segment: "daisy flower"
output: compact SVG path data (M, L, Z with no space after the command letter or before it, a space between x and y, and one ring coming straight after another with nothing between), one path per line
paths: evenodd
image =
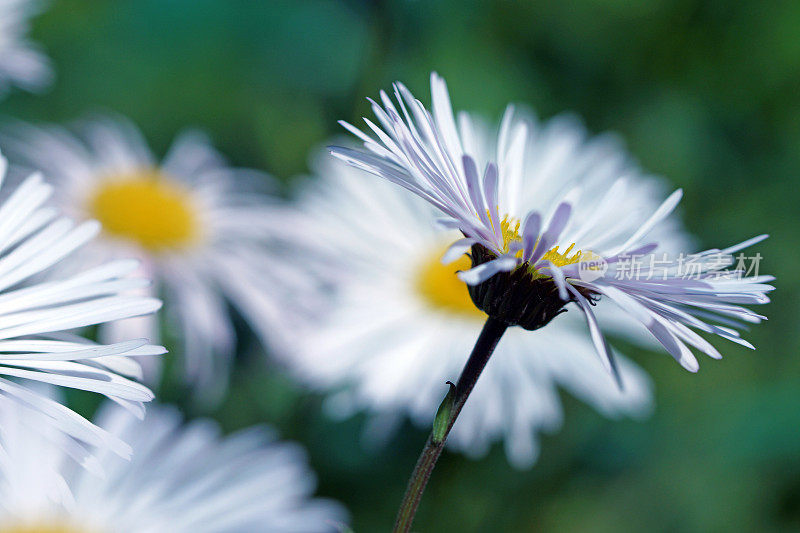
M38 47L27 39L29 28L29 19L39 11L40 2L29 0L0 0L0 98L6 93L12 84L27 90L37 90L48 84L52 78L52 72L47 58L39 51Z
M307 184L299 201L300 221L292 225L303 230L297 241L315 255L331 258L326 263L331 285L315 299L326 309L288 327L298 332L297 351L287 362L301 379L323 390L334 390L328 405L335 414L344 417L363 410L373 414L366 434L385 439L390 427L406 413L420 426L428 425L441 399L444 381L458 373L487 315L472 304L467 287L455 274L471 267L466 256L446 265L439 260L458 233L436 227L437 211L415 197L399 195L391 184L372 179L338 161L320 157L315 162L317 178ZM625 386L622 390L603 371L591 341L577 315L568 315L533 333L516 328L508 331L484 372L449 439L450 446L471 456L484 455L493 441L502 440L511 463L519 467L529 467L538 456L537 432L556 430L562 423L559 385L610 417L646 415L651 407L651 381L640 368L622 357L619 362ZM608 135L589 138L579 121L566 115L543 123L526 113L530 133L524 151L536 155L537 164L527 167L522 193L538 206L545 206L552 195L552 176L585 183L599 189L612 185L618 177L625 176L626 199L648 208L656 208L662 187L659 179L642 175L617 140ZM616 325L616 309L601 302L598 313L617 333L637 342L645 340L636 331ZM659 231L669 249L679 249L687 240L676 222L669 223L669 233ZM478 144L486 146L492 143L489 128L473 117ZM585 196L585 212L591 212L592 196ZM296 268L311 263L300 255ZM634 230L638 221L631 218L628 230Z
M100 230L95 220L77 224L45 204L53 190L37 173L29 177L0 204L0 354L0 408L19 403L41 413L41 419L70 436L66 451L81 461L89 461L86 445L108 448L124 457L131 452L127 445L41 392L40 383L100 393L141 416L144 410L143 403L153 399L151 391L131 378L139 378L142 370L132 356L163 354L165 350L159 346L148 345L144 339L125 340L111 345L96 344L66 331L152 313L162 305L157 299L127 295L129 291L147 286L148 280L127 276L138 266L134 260L118 260L84 269L70 276L51 276L52 267L69 258L77 250L85 246ZM6 174L6 160L0 156L0 183ZM0 434L7 428L0 424Z
M696 332L701 331L751 347L733 327L745 323L757 323L766 318L741 305L767 303L772 276L743 276L741 270L727 270L735 253L767 237L763 235L723 249L711 249L693 255L691 275L684 271L685 257L657 256L659 242L655 231L664 225L681 198L681 190L675 191L649 214L625 192L625 178L599 185L580 176L586 169L575 168L572 174L553 175L540 183L548 203L536 205L531 199L541 192L528 185L531 165L540 165L543 154L529 151L530 125L516 117L513 106L506 110L494 143L482 143L475 122L467 113L454 117L445 83L435 72L431 77L432 113L401 84L395 84L396 106L385 92L372 106L379 124L365 119L372 136L346 123L342 124L364 142L365 151L333 147L333 154L353 165L403 187L432 204L444 217L440 223L463 234L442 257L445 262L457 260L468 252L471 261L458 275L468 286L474 304L497 322L532 330L544 327L571 302L584 314L593 343L605 368L620 377L591 305L599 299L607 299L618 305L630 318L645 327L684 368L694 372L700 366L690 346L714 358L721 358L719 351ZM633 260L637 269L629 272Z
M260 190L273 182L260 172L228 167L203 134L193 131L178 136L163 161L157 162L136 127L122 119L102 118L77 125L75 132L55 126L37 127L21 124L8 129L5 143L21 164L43 169L54 182L62 208L75 217L98 219L104 231L83 256L84 261L133 256L141 260L143 274L155 281L150 294L162 294L167 304L164 311L181 346L185 381L195 386L201 400L213 403L226 389L228 371L235 345L235 335L227 305L232 304L260 337L278 352L281 344L279 332L270 328L272 317L281 313L276 296L282 289L272 282L274 254L265 246L282 222L276 199ZM159 324L155 317L122 322L102 328L101 338L111 340L134 337L159 338Z
M54 440L58 435L47 435L47 439L29 429L29 423L39 421L23 409L0 409L0 421L10 429L4 436L3 448L6 452L0 459L0 530L9 533L64 533L93 532L144 533L169 532L216 533L261 531L307 533L335 532L347 513L338 503L311 497L316 483L303 450L298 444L278 441L270 428L254 427L223 437L217 425L209 420L197 420L184 424L177 410L158 406L150 408L143 422L115 406L105 405L95 418L97 425L132 444L134 454L130 462L108 453L97 458L105 476L99 476L84 469L77 469Z
M529 192L530 169L548 156L528 150L531 127L509 106L491 143L483 142L474 119L465 113L454 116L445 82L435 73L431 75L432 113L399 82L395 86L396 104L382 91L379 102L371 102L378 124L366 118L366 132L346 123L341 123L364 143L365 151L336 146L331 153L353 166L400 186L428 202L443 216L439 224L462 234L441 257L445 264L460 260L458 278L467 284L471 302L488 316L458 379L438 408L432 430L409 481L393 531L409 532L427 482L449 435L497 345L510 326L539 331L574 303L584 316L599 360L623 389L625 380L599 325L592 305L604 299L612 302L627 314L627 318L642 325L684 368L697 372L699 365L692 348L718 359L722 355L699 331L753 347L734 328L747 323L757 323L766 318L741 305L767 303L772 276L746 275L742 268L730 269L734 254L766 237L762 235L724 249L707 250L691 256L692 269L687 273L685 256L657 255L659 234L681 198L681 190L673 193L649 214L627 193L625 177L601 184L583 176L593 167L575 167L573 173L552 176L540 182L541 190ZM530 194L542 195L548 202L537 206ZM506 406L497 416L505 416L518 406Z

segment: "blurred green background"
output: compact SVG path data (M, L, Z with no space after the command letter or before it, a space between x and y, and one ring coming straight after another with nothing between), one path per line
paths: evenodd
M436 70L447 78L455 106L498 115L508 101L528 102L545 118L567 109L581 114L592 132L620 132L643 167L686 189L682 210L686 224L706 247L726 245L765 231L772 237L760 246L763 271L777 275L779 288L765 312L772 318L748 336L760 348L755 352L719 341L727 358L719 362L705 359L697 376L683 371L667 354L626 349L656 381L657 410L646 423L608 421L565 395L566 423L561 433L544 437L541 461L530 471L511 470L498 446L481 462L446 453L435 474L415 524L418 531L792 531L800 529L800 361L798 268L800 148L800 1L580 0L564 2L395 1L57 0L34 23L33 38L44 46L57 70L56 84L40 97L16 91L0 105L2 116L51 121L68 121L98 109L126 114L140 125L156 150L163 153L177 130L194 125L210 131L216 145L237 165L266 169L286 182L307 170L308 149L340 131L335 119L355 120L368 112L364 99L400 78L426 102L428 72ZM363 419L332 422L321 413L321 399L299 391L277 365L265 365L257 345L242 326L242 346L229 397L219 409L208 414L228 430L268 421L307 446L324 495L339 499L351 509L356 532L386 531L426 433L406 426L390 448L364 451L359 440ZM183 402L180 388L168 384L159 394L163 401ZM76 394L71 399L87 413L95 400Z

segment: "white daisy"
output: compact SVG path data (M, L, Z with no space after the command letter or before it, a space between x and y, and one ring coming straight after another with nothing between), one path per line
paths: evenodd
M325 157L316 161L317 180L308 183L300 201L299 241L313 254L328 257L326 271L333 283L333 292L317 294L326 312L309 316L305 324L290 324L297 333L298 352L288 360L299 376L324 390L334 390L329 405L336 415L347 416L360 410L373 414L370 432L386 437L387 421L395 422L406 412L419 426L428 426L444 392L444 381L457 376L487 316L471 302L466 285L455 276L458 270L470 268L466 256L447 266L438 260L458 234L436 227L437 210L412 197L400 196L394 187ZM645 415L650 410L650 381L643 371L626 359L619 360L625 386L621 391L610 377L604 374L590 338L575 315L566 315L547 327L533 333L518 329L508 330L450 435L449 445L473 456L484 455L492 442L503 439L509 460L518 467L530 466L538 454L537 432L556 430L563 421L558 386L562 386L609 417ZM553 175L601 188L623 175L626 179L627 198L647 208L657 206L661 188L659 180L641 175L616 140L607 135L589 139L579 121L565 115L542 124L529 116L530 134L524 151L536 155L537 164L528 166L523 194L542 207L554 193ZM682 231L672 222L666 243L673 250L685 243ZM601 305L600 314L614 324L615 309ZM489 144L488 128L479 127L477 142ZM617 332L641 341L633 331L615 327ZM296 268L313 262L303 256ZM633 230L637 221L628 221Z
M62 208L75 217L99 219L103 226L103 234L89 249L84 260L136 256L142 263L142 273L156 281L151 293L164 293L166 315L178 329L187 382L195 385L203 400L212 401L223 393L236 338L227 307L231 302L265 343L268 339L277 352L281 347L280 332L270 328L271 319L281 312L276 295L282 288L272 283L274 255L265 245L283 222L276 200L260 191L273 182L257 171L229 168L203 134L192 131L178 137L164 159L157 163L138 130L125 120L104 118L79 124L75 133L56 126L46 127L19 125L8 130L5 143L22 164L42 169L53 179ZM134 336L158 338L158 320L154 318L123 322L104 328L101 337L112 340Z
M129 291L148 285L148 280L126 276L138 267L135 260L119 260L88 268L68 277L53 276L42 282L40 276L87 244L100 230L96 221L90 221L77 225L54 209L44 205L52 193L52 187L44 182L40 174L29 177L0 204L0 377L0 407L13 403L22 404L41 412L48 423L71 436L68 452L81 461L89 461L85 445L107 447L123 457L129 454L129 446L98 428L63 405L41 394L36 382L100 393L140 415L144 412L143 403L154 398L150 390L130 378L139 378L142 370L132 356L163 354L164 348L146 344L146 340L127 340L111 345L93 343L64 331L152 313L162 305L157 299L126 295ZM6 174L6 160L0 156L0 183Z
M131 443L135 454L129 462L108 453L99 457L104 477L76 468L54 440L59 435L47 435L48 439L29 430L30 412L0 408L0 420L9 430L3 437L4 455L0 456L0 530L6 533L147 533L168 532L217 533L269 531L303 533L334 532L346 517L344 509L337 503L312 497L316 482L300 445L276 440L274 432L266 427L254 427L223 438L216 423L209 420L196 420L184 425L177 410L165 407L151 407L143 422L114 406L106 405L95 418L98 426Z
M530 201L539 191L526 191L530 165L537 165L540 154L527 150L530 126L517 118L511 106L504 115L495 144L484 144L470 115L460 114L456 123L444 81L434 73L431 78L432 115L399 83L394 87L399 110L385 93L381 92L381 105L372 103L380 127L365 119L377 140L346 123L347 128L364 141L367 152L335 147L332 153L349 163L406 188L439 209L446 217L441 223L464 234L443 257L450 262L471 251L472 267L458 274L470 286L470 294L478 307L500 322L534 330L545 325L572 301L584 313L596 348L606 369L614 372L614 362L589 303L607 297L647 329L683 367L695 372L699 365L689 345L717 359L721 354L694 330L704 331L750 347L731 326L743 322L756 323L766 318L740 305L767 303L772 276L741 276L742 272L723 270L732 263L731 255L765 238L761 236L721 250L707 250L696 255L691 280L683 270L682 258L655 256L659 241L652 231L663 224L681 199L681 190L675 192L648 216L640 205L626 196L624 180L598 185L580 178L554 174L544 190L551 192L545 205ZM638 260L639 275L627 276L625 270L633 258Z
M29 31L29 19L39 11L41 2L33 0L0 0L0 98L4 95L12 84L27 90L34 90L39 89L48 84L52 79L52 72L47 58L39 51L38 47L26 38Z

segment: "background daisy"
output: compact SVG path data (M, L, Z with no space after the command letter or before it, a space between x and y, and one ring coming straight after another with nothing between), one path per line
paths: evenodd
M77 468L59 446L58 435L46 434L46 438L30 430L29 424L42 421L24 410L0 408L0 418L8 430L3 436L3 454L0 458L0 529L6 533L55 532L137 533L160 532L226 533L259 531L304 533L335 532L347 513L335 502L311 497L316 483L302 448L297 444L278 441L270 428L254 427L223 437L216 423L201 419L185 424L177 410L167 407L152 407L143 422L113 405L105 405L95 418L96 424L133 445L134 455L130 462L107 453L98 457L103 477Z
M111 448L117 454L128 457L130 450L126 444L41 392L40 383L101 393L141 417L144 411L143 403L153 399L151 391L134 380L142 376L139 363L130 356L158 355L166 351L161 347L147 344L147 339L129 338L112 345L100 345L69 333L69 330L152 313L162 305L157 299L125 294L148 285L148 280L127 276L138 266L134 260L120 260L89 266L70 276L53 275L53 266L71 257L98 233L99 225L94 221L77 224L45 204L54 189L35 173L27 178L0 205L0 377L0 405L21 404L42 413L39 419L69 435L64 450L87 466L90 459L85 445ZM7 163L0 155L0 183L4 179ZM0 424L0 433L6 429Z
M195 387L200 398L208 402L218 400L226 386L230 362L235 346L235 335L227 304L232 303L262 340L279 351L284 339L269 325L279 311L280 287L272 283L274 256L280 252L269 250L267 244L280 232L282 220L276 200L263 191L272 184L267 176L252 170L229 168L202 133L191 131L178 136L162 162L157 162L137 129L122 118L101 118L76 125L74 132L57 126L37 127L20 124L10 130L4 141L22 165L40 167L52 177L62 209L76 217L97 219L103 224L103 234L80 258L85 262L132 256L142 261L141 272L155 281L149 293L162 294L167 304L165 312L181 351L184 378ZM102 329L100 337L109 341L136 336L159 338L159 321L154 317L119 322Z
M302 214L313 222L294 224L303 231L298 241L328 258L329 293L320 292L318 299L327 309L324 315L309 315L297 335L299 354L288 360L301 378L332 392L328 406L341 417L364 410L372 414L371 431L385 437L387 429L408 414L420 427L427 427L446 390L445 381L458 375L486 317L470 300L466 285L456 277L456 271L470 268L466 258L448 266L441 263L441 256L458 234L437 227L438 212L389 185L322 155L316 159L318 181L308 183L300 199ZM557 430L563 420L558 388L563 387L607 416L642 416L650 410L650 381L643 371L626 359L621 362L624 386L621 391L603 371L581 318L566 314L547 327L532 333L516 328L508 330L453 430L450 445L475 457L485 454L493 441L503 440L509 458L516 466L529 466L538 455L537 432ZM530 116L531 137L523 148L535 163L527 168L522 195L546 205L556 181L561 187L578 181L601 190L623 175L627 181L625 201L655 206L663 185L655 178L643 175L632 163L616 139L609 135L590 139L579 121L567 115L542 123ZM476 143L489 144L490 129L477 120ZM617 310L602 304L601 314L613 328ZM616 327L616 331L639 341L644 340L632 328ZM686 240L680 231L669 231L672 247ZM315 260L301 255L298 268Z
M28 90L37 90L48 84L53 77L49 62L36 45L28 40L29 22L30 18L40 10L42 2L35 0L0 0L0 98L2 98L12 85Z

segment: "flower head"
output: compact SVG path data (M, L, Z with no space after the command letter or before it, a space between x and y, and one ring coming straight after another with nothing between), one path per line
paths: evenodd
M696 255L700 263L695 280L680 274L680 258L671 258L656 272L651 259L659 244L650 234L665 223L683 195L678 189L650 213L642 213L640 205L625 205L625 176L603 186L571 176L552 176L550 203L543 209L533 209L524 192L527 165L536 164L539 154L525 150L530 127L522 120L516 120L513 106L506 109L493 150L476 143L475 127L467 114L454 118L446 85L437 74L431 75L432 113L427 110L402 84L395 84L396 106L385 92L372 107L380 125L365 119L375 138L344 122L346 128L363 140L366 151L333 147L333 154L354 166L394 182L434 205L445 217L441 223L464 234L444 255L446 262L471 251L472 266L458 276L474 288L469 292L479 308L510 324L535 329L548 323L566 304L574 302L585 315L595 346L607 370L617 371L590 304L600 297L612 300L649 330L684 367L695 372L699 365L688 345L718 359L719 352L693 330L708 332L747 345L728 321L758 322L765 318L739 305L767 303L771 276L744 277L739 270L722 270L731 265L730 255L765 238L761 236L722 250L707 250ZM644 258L644 269L634 279L620 279L620 266L632 257ZM588 170L576 167L578 176ZM581 206L589 201L591 210Z
M38 49L38 47L27 39L27 34L29 30L29 20L39 9L41 2L34 0L0 0L0 97L6 92L12 84L28 90L36 90L48 84L52 78L52 72L47 59Z
M164 293L166 317L176 326L186 381L195 387L200 399L212 403L224 393L236 335L227 308L232 303L258 335L276 351L283 349L281 332L271 327L274 317L281 312L276 294L282 289L271 282L275 255L269 246L282 232L282 215L277 200L268 193L273 180L257 171L229 167L201 132L191 131L178 136L163 161L157 162L138 130L124 119L101 118L80 124L74 132L55 126L41 127L19 124L6 130L6 145L22 164L42 169L52 177L63 210L80 219L97 218L104 228L100 238L86 251L85 259L135 256L142 262L142 272L156 281L149 293ZM101 331L102 338L115 340L133 335L157 339L160 327L155 319L124 321Z
M347 518L339 503L312 497L315 481L302 448L296 444L278 441L273 430L263 427L254 427L223 438L215 422L200 419L184 424L176 409L158 406L149 409L146 418L141 421L115 406L105 405L96 417L96 423L110 433L131 443L134 453L130 462L108 454L98 456L98 466L104 475L71 468L64 441L56 435L31 432L30 424L42 422L23 408L0 409L0 420L9 430L4 440L5 458L0 464L0 530L12 533L53 533L104 532L139 533L164 531L197 533L226 531L335 532L337 523Z
M437 211L420 200L400 194L392 185L379 181L328 157L319 157L315 166L317 178L306 183L298 203L298 214L288 220L298 231L295 244L301 251L290 257L292 269L300 272L322 261L327 267L319 274L328 283L297 286L296 295L311 293L317 312L299 316L285 326L296 333L296 351L285 360L300 380L328 393L327 408L338 417L365 411L370 416L366 436L384 440L406 415L421 426L428 426L445 391L445 381L458 374L487 315L472 303L467 285L457 277L457 270L471 268L466 255L449 264L441 263L441 256L458 233L436 227ZM623 356L618 361L625 389L620 390L604 370L578 316L566 315L533 333L509 328L479 380L448 441L450 447L473 456L483 455L494 442L502 442L513 465L528 467L538 456L538 433L558 429L562 418L559 391L562 387L609 417L647 415L652 401L649 376ZM607 138L587 139L584 128L569 118L559 118L543 124L530 119L537 135L530 140L529 150L562 148L560 158L549 163L568 173L575 163L609 155L631 176L629 196L652 206L660 189L658 181L638 174L616 144ZM613 320L615 308L599 302L599 317ZM639 335L617 324L614 331L638 343ZM684 234L672 231L670 246L677 247ZM546 175L535 170L527 184L534 184Z
M162 347L147 344L146 340L133 337L108 345L96 344L67 331L152 313L161 306L160 300L129 294L148 285L148 280L129 276L137 267L136 260L116 260L81 270L68 276L53 275L53 267L66 260L77 250L85 246L99 232L99 225L93 221L77 224L45 204L54 189L38 175L31 175L0 204L0 407L21 404L40 412L47 423L70 436L69 452L83 462L89 458L85 445L109 448L119 455L128 456L131 451L126 444L49 397L40 384L90 391L104 395L141 416L144 411L143 403L153 399L151 391L134 380L142 376L139 364L132 356L157 355L166 352ZM0 182L5 175L6 161L0 155ZM6 427L0 424L0 435Z

